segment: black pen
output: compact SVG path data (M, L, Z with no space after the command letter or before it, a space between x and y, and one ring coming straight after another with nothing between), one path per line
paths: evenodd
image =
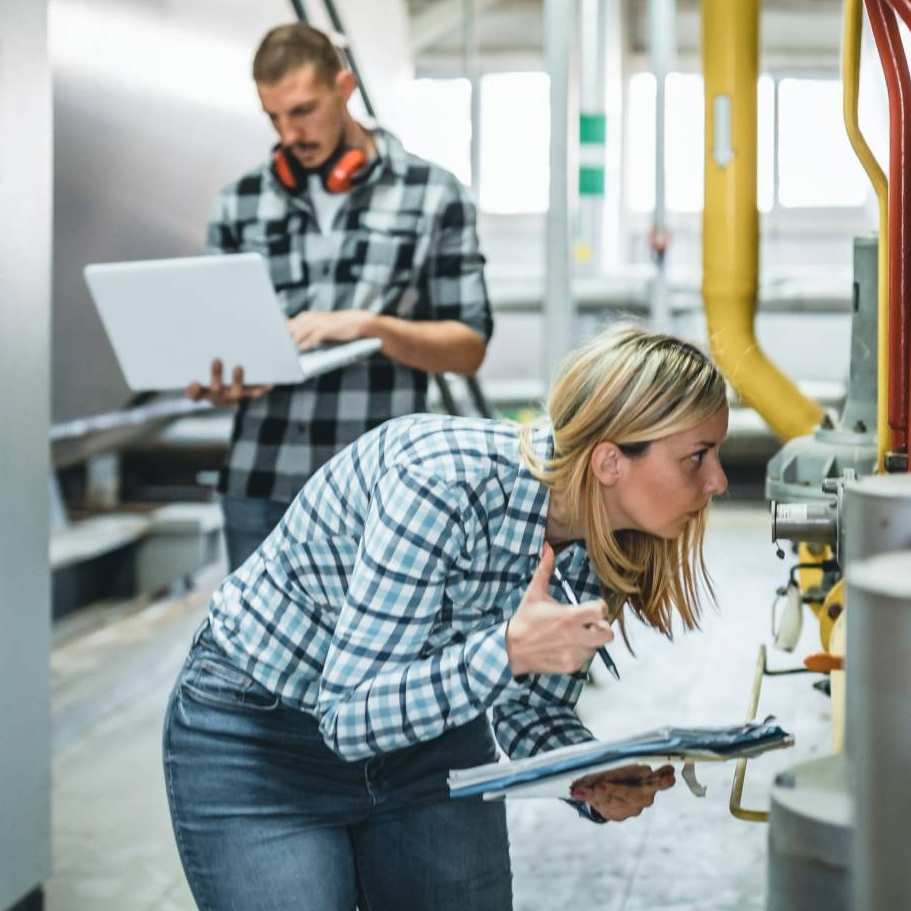
M570 603L577 606L579 602L575 594L555 564L554 569L554 575ZM606 648L602 646L597 649L597 653L601 658L610 673L619 681L620 677L617 667Z

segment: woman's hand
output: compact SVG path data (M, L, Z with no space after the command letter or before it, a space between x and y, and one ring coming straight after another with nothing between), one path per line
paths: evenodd
M665 765L653 772L649 766L636 764L582 777L572 784L571 795L573 799L584 801L594 808L601 816L610 821L621 821L640 814L644 808L653 805L657 792L671 788L675 782L674 768L670 765Z
M552 598L549 592L549 581L553 573L555 558L552 547L545 544L541 560L516 612L510 620L507 630L507 650L510 666L515 676L530 673L573 673L590 662L597 649L614 638L610 626L603 618L606 605L602 600L584 602L578 605L566 605Z

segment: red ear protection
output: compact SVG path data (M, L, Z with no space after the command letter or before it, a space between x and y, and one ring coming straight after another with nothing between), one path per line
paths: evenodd
M312 172L302 167L290 151L278 145L273 152L272 171L282 186L291 193L299 193L305 188L307 176L311 173L318 173L326 190L331 193L340 193L349 191L358 175L364 168L367 162L366 154L358 148L338 149L318 170Z
M324 186L328 192L333 193L347 192L351 187L358 173L363 169L367 161L365 153L361 150L356 148L351 148L345 150L322 175Z
M289 161L289 156L285 149L279 146L274 151L272 163L272 170L281 185L287 190L291 192L296 192L299 188L298 182L292 166Z

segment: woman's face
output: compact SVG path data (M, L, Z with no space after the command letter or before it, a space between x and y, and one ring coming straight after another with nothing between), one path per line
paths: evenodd
M707 506L713 496L726 492L727 479L720 463L718 450L727 433L728 409L724 407L699 425L654 441L639 456L626 456L611 443L601 444L593 454L593 468L601 484L601 490L611 527L615 530L634 529L667 539L679 537L688 522Z

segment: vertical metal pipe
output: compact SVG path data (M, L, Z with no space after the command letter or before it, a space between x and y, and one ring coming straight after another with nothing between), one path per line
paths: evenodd
M470 167L472 196L477 201L480 197L480 134L479 130L480 118L480 66L479 62L480 50L477 23L477 13L474 0L463 0L463 71L470 84Z
M622 124L624 119L624 96L623 79L627 29L625 29L623 0L604 0L604 31L605 61L602 71L605 81L605 102L606 124L605 148L606 152L603 256L605 267L615 267L626 259L624 247L626 238L624 210L624 149Z
M607 137L606 88L607 0L581 0L579 21L581 44L579 115L579 172L578 231L575 249L577 264L591 272L602 272L604 256L604 232L606 181L606 143Z
M860 130L858 111L862 23L862 0L845 0L843 16L842 71L843 93L843 116L849 140L873 187L878 204L877 274L878 278L876 326L877 386L877 471L883 472L886 452L891 448L891 437L888 418L889 308L888 245L888 185L883 171Z
M705 80L705 203L703 217L703 294L711 348L719 367L748 405L754 407L778 435L786 439L809 432L823 416L820 406L803 395L792 382L768 360L757 344L754 327L758 282L758 213L756 203L757 103L759 0L702 0L702 51Z
M346 43L344 50L345 55L349 67L354 74L357 81L358 89L368 115L372 118L376 118L376 113L365 86L364 80L360 70L343 23L333 0L323 0L323 4L332 24L333 29L339 34L345 37Z
M676 45L675 0L649 0L648 12L649 26L649 47L651 66L656 82L655 135L655 177L654 181L655 199L652 227L649 240L656 271L651 290L651 320L653 328L659 331L669 332L673 328L667 290L666 256L669 239L668 235L666 209L666 83Z
M575 0L544 0L545 53L550 80L550 123L549 206L546 225L546 283L543 358L543 378L549 379L572 345L575 310L571 287L568 174L568 118L570 50L575 16Z
M911 80L895 14L883 0L866 0L866 6L874 38L884 71L890 111L889 196L889 332L890 344L889 367L889 423L893 433L893 442L897 449L907 450L909 394L909 353L908 296L911 292L911 224L906 224L906 219L911 220L911 177L908 173L907 155L911 153Z

